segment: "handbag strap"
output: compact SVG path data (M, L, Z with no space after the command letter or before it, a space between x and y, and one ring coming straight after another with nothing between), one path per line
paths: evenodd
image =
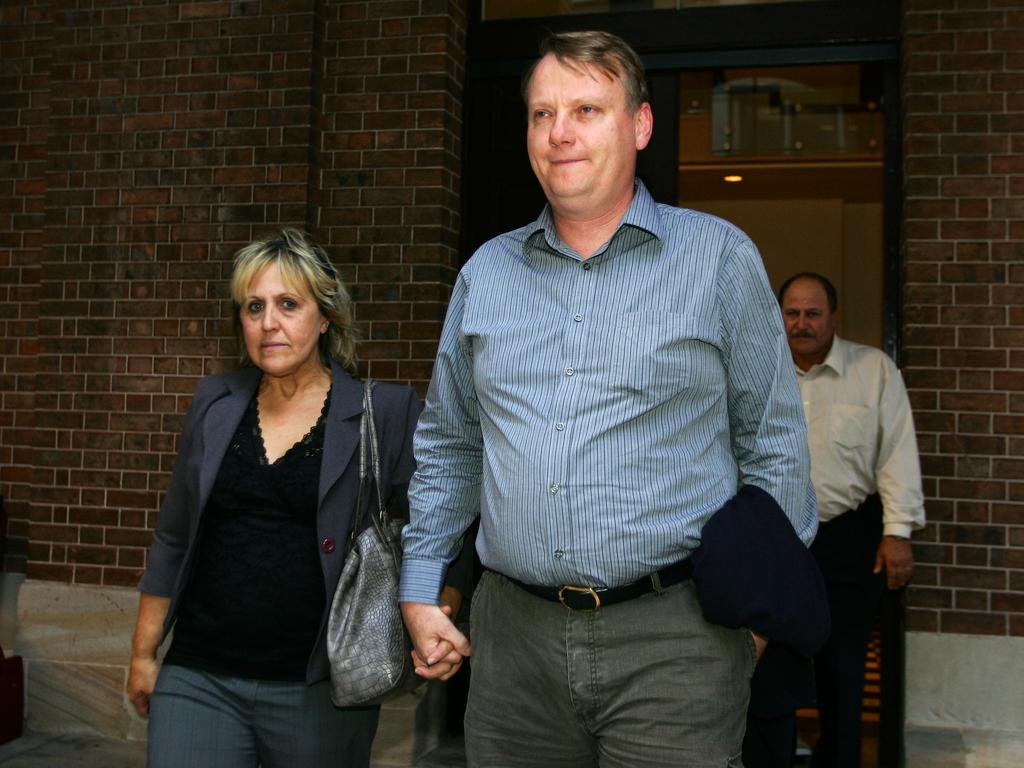
M378 436L376 428L372 394L375 382L369 378L364 381L363 394L363 412L360 425L360 489L371 471L377 495L377 513L376 518L386 530L388 519L388 513L381 486L380 455Z

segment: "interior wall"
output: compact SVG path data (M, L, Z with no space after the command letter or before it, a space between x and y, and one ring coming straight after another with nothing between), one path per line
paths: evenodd
M685 200L680 205L724 218L744 230L752 239L761 253L773 290L777 291L783 281L795 272L812 271L822 273L835 284L840 300L838 332L844 338L878 347L882 347L884 306L882 205L878 203L847 203L839 199L776 199L772 200Z

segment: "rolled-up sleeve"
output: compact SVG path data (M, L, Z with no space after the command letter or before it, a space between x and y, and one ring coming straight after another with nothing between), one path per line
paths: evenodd
M879 427L880 431L879 450L875 470L878 489L883 505L884 534L908 539L912 532L925 526L925 516L918 450L911 408L901 374L895 364L885 356L884 361L884 380L879 405Z

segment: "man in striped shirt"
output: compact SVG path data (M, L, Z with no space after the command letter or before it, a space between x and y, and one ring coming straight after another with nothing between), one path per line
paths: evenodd
M436 602L445 569L467 527L480 515L477 551L486 569L472 605L473 672L466 718L467 752L470 766L721 766L738 757L752 669L765 641L753 623L729 628L705 620L692 574L710 519L747 489L762 520L775 513L799 550L813 537L817 518L798 391L782 325L759 255L748 237L724 220L656 203L635 176L636 155L649 141L654 126L642 67L635 52L612 34L584 32L553 35L542 44L541 57L524 79L529 160L549 202L536 222L486 242L462 270L455 285L415 446L418 469L410 488L411 522L407 528L400 598L420 675L447 680L471 650ZM737 570L760 564L756 558L737 558Z

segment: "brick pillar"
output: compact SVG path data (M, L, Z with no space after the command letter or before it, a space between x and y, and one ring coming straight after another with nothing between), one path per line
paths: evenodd
M45 208L36 386L36 436L28 570L29 577L86 584L134 586L140 575L183 414L199 376L233 354L224 284L233 250L278 222L304 222L308 219L307 188L311 100L313 14L310 2L129 5L92 10L61 10L54 15Z
M0 229L0 483L6 527L0 534L3 544L1 570L25 570L33 470L34 391L37 353L36 324L39 299L39 268L43 230L50 56L52 36L49 20L49 3L27 2L0 8L0 73Z
M323 89L318 153L320 206L317 227L353 289L357 317L365 340L359 349L364 368L371 376L413 383L425 393L447 300L459 265L458 245L462 82L465 56L465 0L409 0L401 2L380 1L327 4L325 29Z
M914 538L919 566L908 595L906 719L913 724L1020 731L1020 698L1005 676L1024 656L1024 325L1024 10L1016 0L905 0L904 7L905 209L904 361L921 449L929 527Z
M921 565L910 593L910 627L927 631L1024 635L1024 418L1024 130L1024 12L1014 2L906 2L905 71L905 341L907 372L922 450L930 526L916 547Z

